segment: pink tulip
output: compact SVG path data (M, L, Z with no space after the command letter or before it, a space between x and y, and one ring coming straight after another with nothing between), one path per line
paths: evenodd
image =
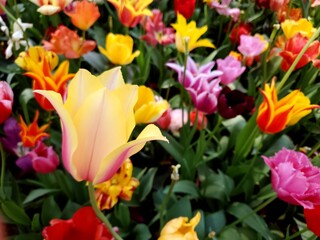
M8 83L4 81L0 81L0 124L1 124L7 120L11 114L12 110L13 103L14 97L13 91Z
M320 204L320 168L313 166L307 156L303 153L283 148L272 157L268 157L262 156L265 162L271 169L272 186L280 199L294 205L300 205L307 209L311 209Z
M217 62L217 69L223 72L223 73L219 78L221 83L227 85L234 82L245 70L245 67L242 66L240 61L235 58L231 56L228 56L224 59L219 59L215 62Z
M34 170L39 173L48 173L52 172L56 169L59 164L59 159L58 155L54 151L52 146L48 147L43 143L39 141L33 151L29 152L28 155L30 155L32 159L32 165Z
M194 105L198 110L203 112L206 114L210 114L216 111L218 102L217 99L219 95L222 88L219 85L220 81L216 78L222 75L222 71L215 70L211 70L215 64L214 62L210 62L200 66L195 63L191 57L188 57L186 67L186 71L184 71L184 67L176 63L168 63L165 65L175 70L178 74L178 80L184 87L188 92L192 99Z

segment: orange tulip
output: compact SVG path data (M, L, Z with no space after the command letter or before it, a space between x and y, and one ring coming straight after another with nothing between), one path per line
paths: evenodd
M55 72L51 72L58 65L58 58L55 53L50 51L46 51L42 48L38 47L31 47L27 53L23 52L19 56L15 62L18 65L28 71L23 75L30 77L33 81L33 90L50 90L54 91L58 93L62 96L64 96L66 89L67 82L72 78L73 78L74 74L68 73L69 69L69 61L63 61L56 70ZM46 110L49 111L55 110L54 109L51 104L46 98L39 94L35 93L35 98L41 107Z
M23 146L28 147L34 147L38 141L39 141L43 138L49 136L49 134L44 132L49 126L50 125L46 124L40 127L38 125L39 112L37 111L36 110L33 122L31 124L27 125L24 121L21 115L20 116L20 121L19 125L21 129L20 134L20 138L21 136Z
M96 46L96 42L92 40L86 40L82 38L79 37L76 31L71 30L65 26L61 25L55 32L51 34L51 38L50 41L43 41L44 47L47 50L52 51L58 54L62 54L67 58L72 59L79 58L83 55L93 50Z
M72 24L79 28L80 29L85 31L89 29L96 21L100 16L100 13L98 8L94 2L90 2L87 0L81 0L83 1L78 1L74 2L74 5L71 10L67 9L64 10L65 14L69 16L71 19Z
M276 91L275 86L275 81L273 78L271 86L265 84L265 90L261 90L262 95L263 93L264 100L260 106L258 112L257 121L256 119L258 125L261 130L266 133L273 134L281 131L287 127L295 124L302 118L311 112L312 109L320 107L319 105L310 105L310 100L299 90L295 90L290 93L286 96L280 100L278 100Z

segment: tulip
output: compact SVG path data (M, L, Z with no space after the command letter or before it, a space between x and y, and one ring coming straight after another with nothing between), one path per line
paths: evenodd
M190 112L189 117L191 126L192 126L196 125L196 129L199 130L205 129L207 126L208 120L205 114L206 113L200 112L202 111L197 111L195 108L194 110Z
M296 35L288 40L283 51L278 54L283 58L283 60L281 64L281 69L284 71L288 71L288 70L299 54L304 46L308 43L308 38L303 36L299 33L296 34ZM294 70L296 70L303 67L309 63L311 61L317 61L317 57L319 56L320 52L320 43L317 39L316 41L312 42L306 51L301 57L299 61L295 67Z
M139 23L143 16L152 16L152 12L148 9L147 8L152 2L152 0L106 0L109 2L115 7L118 16L120 21L124 26L129 27L134 27Z
M52 70L58 63L58 59L57 55L53 52L42 49L38 47L30 48L28 52L20 54L18 59L16 60L16 64L29 71L23 74L27 76L33 80L33 90L51 90L57 92L63 96L65 95L66 87L67 83L75 74L69 74L69 61L65 60L59 66L53 73ZM35 93L35 98L39 104L42 108L48 111L54 110L52 106L49 101L39 94Z
M232 90L228 87L224 87L221 92L218 99L218 113L224 118L228 119L236 117L238 115L240 115L248 113L252 111L254 107L254 98L238 90Z
M94 210L89 206L84 207L76 211L72 218L67 220L57 219L52 219L50 222L50 226L45 227L42 232L43 240L62 240L97 239L109 240L113 239L112 235L108 230L106 226L96 217Z
M50 41L43 41L44 49L55 52L57 54L61 54L70 59L79 58L83 55L93 50L96 46L96 42L91 40L87 40L80 38L76 32L71 30L65 26L60 25L57 30L53 33L51 35Z
M0 141L4 149L9 152L14 153L15 153L17 156L20 148L18 145L19 142L21 142L20 132L21 130L18 123L14 117L10 117L4 122L3 127L3 137L0 137Z
M16 165L21 168L24 172L28 172L34 170L35 172L44 174L49 173L55 171L59 164L59 159L58 155L54 151L52 146L48 147L42 142L38 141L35 148L30 151L25 155L21 157L16 161Z
M239 23L239 24L232 28L232 29L229 36L231 42L237 44L241 43L240 42L240 39L241 35L250 35L250 34L252 30L252 25L248 23Z
M304 208L304 214L306 221L307 226L309 230L311 230L316 236L320 237L319 219L320 217L320 205L315 205L313 209L310 209Z
M166 110L168 109L169 105L167 101L166 100L162 100L156 101L152 89L149 88L144 86L139 86L138 95L138 100L134 107L135 115L135 119L136 123L151 123L157 121Z
M124 199L122 200L130 201L132 197L134 191L139 185L139 180L132 177L133 166L130 159L126 159L118 171L114 175L111 179L105 182L95 185L95 195L98 205L101 210L107 209L111 209L117 203L119 198Z
M248 66L252 65L254 58L258 56L263 52L265 51L268 45L268 43L258 35L252 36L245 35L241 35L240 38L240 44L238 47L239 52L244 56L246 63Z
M15 61L16 64L23 69L28 72L31 72L36 73L39 75L44 75L44 73L43 69L46 69L48 71L53 71L57 66L59 62L59 58L58 55L51 51L47 51L42 47L39 46L29 47L28 51L21 52Z
M44 15L52 15L57 13L63 10L64 8L65 7L73 1L71 0L30 0L30 1L40 7L36 10L39 12Z
M206 0L204 1L208 3L207 4L211 9L215 9L219 15L230 16L234 22L237 22L239 18L240 14L240 9L238 8L230 8L229 6L231 2L231 0L223 0L219 1L213 0Z
M198 240L198 238L197 234L194 229L195 229L196 225L199 223L201 216L200 212L196 212L198 213L188 222L188 218L186 217L181 217L175 218L166 223L166 224L161 231L160 236L157 240L168 240L172 239L177 240Z
M39 111L36 111L35 114L33 122L31 124L27 125L24 121L21 115L20 116L20 121L19 125L21 129L20 134L21 140L22 138L22 143L24 147L35 147L36 143L46 137L49 137L49 134L44 131L49 127L49 124L42 125L40 128L38 125Z
M90 2L87 0L84 0L80 1L76 1L70 4L73 4L64 10L65 14L69 16L73 25L84 31L88 30L97 20L100 16L99 8L98 8L94 2Z
M219 86L220 80L216 78L223 74L222 72L217 70L211 70L215 64L214 62L210 62L206 64L199 66L195 63L191 57L188 57L186 66L186 70L184 72L184 66L181 66L175 63L168 63L165 65L175 70L178 74L178 80L184 87L188 92L192 99L193 104L197 110L201 111L207 114L210 114L216 111L218 102L217 99L222 88Z
M308 157L303 153L284 148L271 157L262 156L266 164L270 167L271 171L272 186L280 199L294 205L300 205L307 209L311 209L320 204L320 170L318 167L314 167Z
M176 14L180 13L182 15L187 19L191 18L194 12L196 3L196 0L174 0L174 10Z
M224 59L217 59L217 70L219 70L224 73L219 77L221 83L227 85L234 82L245 70L245 67L242 66L240 61L235 58L231 56L228 56Z
M188 114L187 110L177 108L179 109L174 109L170 111L170 123L168 127L169 130L176 135L180 134L179 133L180 128L182 128L188 121Z
M264 100L259 107L257 119L257 123L259 127L263 132L271 134L276 133L281 131L287 127L295 124L302 118L311 112L311 110L315 108L319 108L319 105L310 105L310 100L303 93L298 90L294 90L286 96L280 100L278 100L277 93L275 87L275 82L273 78L271 86L265 84L265 90L260 90L263 95Z
M10 116L11 115L14 98L14 94L10 86L7 82L3 81L0 81L0 113L1 111L0 118L0 124L4 123Z
M166 130L167 130L170 124L171 120L171 108L168 108L161 116L156 122L156 123L161 129Z
M48 99L59 114L62 126L62 157L63 163L67 171L78 181L86 180L97 184L110 179L120 167L125 160L142 149L147 141L154 140L161 140L166 141L166 138L162 136L160 130L154 125L148 125L140 134L136 140L128 141L135 126L135 120L133 109L138 97L138 86L125 85L119 66L103 73L97 77L92 75L86 70L80 69L69 85L68 92L65 103L63 103L61 95L52 91L46 91L36 90L35 92L42 95Z
M175 39L175 33L173 28L169 27L165 27L165 25L162 20L163 16L160 10L158 9L153 9L152 12L153 16L146 16L142 19L140 23L146 32L146 34L141 37L148 44L152 46L156 46L158 43L162 45L166 45L174 43Z
M106 37L106 46L107 47L103 48L100 46L98 47L100 52L108 58L113 64L122 65L126 65L131 63L135 57L137 57L140 53L140 51L136 51L132 53L133 49L133 40L129 35L125 35L109 33Z
M49 173L55 171L59 164L59 158L56 152L54 151L52 146L48 147L43 143L44 142L39 141L34 149L27 154L31 156L33 169L38 173Z
M302 18L297 21L289 19L288 19L281 23L281 27L285 36L287 39L291 39L293 37L298 33L299 33L303 36L308 38L309 40L316 30L313 26L311 22L304 18Z
M187 50L189 52L198 47L206 47L215 48L215 46L211 43L209 39L203 39L199 40L199 38L208 30L207 26L202 26L204 27L198 28L196 27L196 23L195 21L191 21L191 22L187 24L186 18L182 15L178 13L177 18L177 23L171 25L176 30L176 34L175 38L176 46L179 52L183 52L184 54Z

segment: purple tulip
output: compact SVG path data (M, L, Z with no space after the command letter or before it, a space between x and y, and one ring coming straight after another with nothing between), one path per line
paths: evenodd
M220 115L224 118L228 119L244 114L251 112L254 107L254 98L238 90L232 90L228 87L224 87L220 94L220 95L218 99L218 111Z
M168 63L165 65L178 72L178 78L179 82L183 85L190 95L194 105L198 110L203 112L206 114L210 114L216 111L217 109L218 100L217 99L219 95L222 88L219 86L220 80L216 78L220 76L224 73L221 71L215 70L211 70L215 64L213 61L201 66L199 66L195 63L191 57L188 57L186 66L185 77L184 76L184 67L176 63Z
M21 142L21 138L19 134L21 130L21 129L19 126L17 121L13 117L9 117L4 123L3 127L3 131L5 136L0 138L0 140L3 146L6 151L14 153L19 156L20 154L19 155L18 143Z

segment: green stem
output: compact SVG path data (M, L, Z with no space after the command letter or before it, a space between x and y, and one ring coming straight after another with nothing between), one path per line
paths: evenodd
M6 159L2 144L0 142L0 146L1 160L1 175L0 179L1 189L1 194L3 198L5 195L4 189L4 185L5 169L6 161L5 161Z
M97 217L105 224L109 231L116 240L122 240L122 239L115 231L112 227L111 223L109 221L105 216L100 210L97 204L95 197L94 187L91 181L90 183L89 181L88 185L88 189L90 200L91 205L93 208L94 212L95 212Z
M160 231L163 228L164 224L164 213L166 209L167 204L169 200L175 184L176 182L176 180L172 180L168 191L160 207Z
M285 74L277 87L277 92L280 92L280 90L286 82L296 66L305 52L306 52L310 45L318 36L320 32L320 26L317 30L308 41L307 43L302 49L298 55L295 60L292 64L289 69Z
M298 232L295 233L285 239L285 240L289 240L294 239L299 236L301 236L301 234L309 230L307 227L305 228L304 228Z

